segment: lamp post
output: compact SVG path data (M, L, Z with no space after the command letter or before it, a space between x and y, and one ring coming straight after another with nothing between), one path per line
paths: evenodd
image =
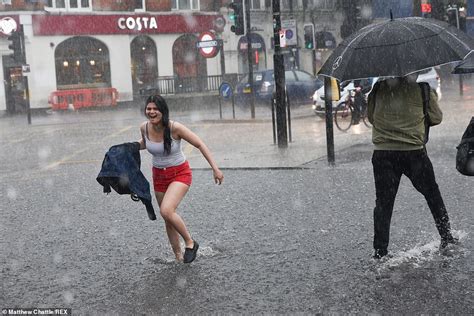
M449 6L447 10L448 16L449 18L450 14L454 13L455 20L449 22L459 30L460 29L459 16L459 9L457 5L451 5L453 6ZM463 75L461 74L459 74L459 92L462 97L463 95Z

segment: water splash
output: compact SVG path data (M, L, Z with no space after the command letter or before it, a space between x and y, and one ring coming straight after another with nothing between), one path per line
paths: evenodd
M65 291L63 294L63 299L66 304L70 304L74 301L74 297L72 292L70 291Z
M213 257L219 254L221 252L217 249L213 248L209 246L204 246L206 247L200 247L198 252L198 256L209 257Z
M406 265L417 268L428 262L441 260L458 258L465 255L466 250L462 245L463 241L467 238L468 233L464 231L453 231L453 235L459 239L459 245L451 245L441 251L439 248L440 240L433 240L425 244L417 245L414 247L405 251L398 251L380 261L381 264L375 269L380 273L388 270L392 270L397 267L406 266Z
M7 197L12 200L16 200L18 193L17 195L17 190L15 188L9 187L7 190Z

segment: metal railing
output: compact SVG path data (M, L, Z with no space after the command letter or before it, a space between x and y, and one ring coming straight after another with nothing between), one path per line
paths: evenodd
M223 81L223 75L213 75L209 76L204 76L180 78L172 76L166 76L158 77L154 85L141 88L139 91L140 95L160 94L165 95L174 94L197 93L218 92L220 86ZM245 75L235 73L233 74L228 74L224 75L226 81L234 85Z

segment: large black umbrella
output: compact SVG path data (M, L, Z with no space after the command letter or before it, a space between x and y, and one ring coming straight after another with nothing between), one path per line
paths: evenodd
M470 53L468 57L466 57L464 61L463 61L458 65L454 68L453 73L456 74L474 73L474 53Z
M474 48L474 40L463 32L444 22L432 19L413 17L394 19L366 26L345 39L334 51L322 67L318 74L335 78L341 81L374 77L403 76L430 67L463 60Z

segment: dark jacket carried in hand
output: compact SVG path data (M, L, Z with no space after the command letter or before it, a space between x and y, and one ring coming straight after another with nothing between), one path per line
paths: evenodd
M132 143L125 143L113 146L106 153L103 161L101 170L96 179L103 187L104 193L110 193L112 188L119 194L131 194L132 199L136 201L141 200L146 207L148 215L151 220L155 220L156 216L153 208L149 182L147 180L140 170L141 161L139 151L141 145L137 142Z

